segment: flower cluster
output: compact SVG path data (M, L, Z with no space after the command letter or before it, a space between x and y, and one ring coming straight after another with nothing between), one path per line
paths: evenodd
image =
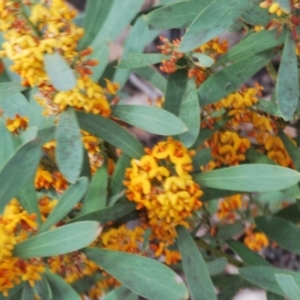
M27 117L23 117L17 114L16 114L15 118L7 118L6 121L6 126L9 131L16 135L18 135L21 131L25 131L28 125L29 120L28 119Z
M244 244L249 248L254 251L258 252L269 245L269 242L265 234L260 232L255 232L252 230L248 230L244 239Z
M18 199L12 199L8 205L7 205L3 214L0 218L0 233L1 237L0 242L0 291L7 297L9 293L9 290L22 281L28 281L33 288L35 281L41 279L40 274L44 272L45 268L43 262L39 259L23 259L13 256L13 251L16 244L27 239L29 236L37 230L36 216L33 214L28 214L19 204Z
M243 200L241 194L233 195L233 196L226 197L220 202L219 203L219 207L217 213L218 218L222 219L231 220L235 220L235 212L240 209L241 209L243 205Z
M180 45L181 39L176 39L171 42L166 38L160 35L160 39L163 44L157 47L161 52L163 54L172 56L167 60L163 60L161 65L160 70L166 73L174 73L177 69L182 68L188 68L188 76L195 79L197 86L198 86L207 79L209 75L204 67L200 67L195 60L192 53L201 53L209 56L214 59L227 51L227 41L220 42L218 38L216 38L199 47L195 49L189 54L179 52L178 49ZM179 62L184 57L184 61Z
M128 199L137 203L137 209L145 209L149 224L152 230L153 235L159 240L172 244L176 235L175 227L180 224L189 227L187 219L192 216L194 210L198 210L202 205L199 199L203 193L198 185L193 180L189 173L192 171L191 156L193 152L188 150L179 142L170 138L166 141L160 142L151 150L147 149L145 154L140 160L134 159L131 162L131 167L126 170L126 180L124 184L127 186L127 195Z
M11 70L21 76L23 86L38 87L38 92L35 99L45 108L44 115L53 115L58 114L68 106L91 113L106 116L110 115L110 107L106 97L106 92L114 93L118 87L109 82L107 89L102 88L89 77L92 73L89 67L94 67L98 62L87 57L92 53L92 49L86 49L80 52L77 49L78 43L84 33L83 29L76 26L73 21L76 15L75 11L70 9L65 0L58 0L48 1L43 4L37 4L31 1L24 1L14 2L6 0L1 2L0 13L0 31L3 31L5 41L2 46L3 50L0 51L0 57L6 57L12 61ZM52 85L45 69L44 62L44 54L52 54L55 52L60 53L70 66L72 66L78 78L76 87L69 91L58 92ZM24 7L27 7L30 12L28 17ZM110 88L114 85L114 89Z

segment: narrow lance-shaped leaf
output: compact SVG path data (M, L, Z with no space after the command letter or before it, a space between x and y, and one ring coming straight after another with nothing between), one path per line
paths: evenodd
M249 267L245 268L239 269L239 273L243 278L259 287L279 295L285 296L285 295L278 283L276 279L276 274L280 274L290 276L292 276L297 285L300 286L300 274L297 272L288 271L271 267Z
M213 1L209 0L195 0L183 2L182 0L178 3L173 3L169 5L162 7L152 12L144 17L147 22L151 27L159 29L185 28L189 26L197 16L199 14L199 10L203 9Z
M130 57L131 53L135 55L142 52L147 44L148 44L158 35L158 31L154 31L149 29L144 19L140 17L134 24L130 31L128 36L124 45L124 49L121 61L125 60ZM119 84L120 88L124 86L130 74L130 69L124 69L118 68L115 73L113 78L113 82L117 82Z
M20 83L16 82L1 82L0 85L0 95L1 99L6 98L4 97L9 97L22 91L25 89Z
M92 243L97 237L101 233L101 228L98 222L90 221L85 221L83 222L79 222L72 224L65 225L49 231L39 234L24 241L16 245L13 252L14 256L25 258L54 256L63 254L78 250L83 248Z
M107 208L96 211L83 215L71 220L69 223L74 223L80 221L92 220L101 222L101 224L104 224L111 221L114 221L134 211L136 206L135 203L130 202L126 200L126 202L116 204Z
M3 168L3 167L13 152L15 147L14 148L14 143L13 139L14 139L13 135L9 132L4 123L1 119L0 122L0 134L1 138L0 149L0 169Z
M158 89L165 94L167 83L166 79L157 71L152 67L148 66L147 67L139 68L133 70L134 74L135 73L142 78L146 80L152 85Z
M113 1L109 1L108 3L104 3L108 1L98 0L88 0L86 5L84 21L83 28L85 33L81 40L79 42L79 47L78 45L79 50L82 50L88 47L92 41L93 41L102 25L109 10Z
M155 54L149 53L151 54L130 54L128 58L124 59L118 64L118 68L123 69L132 69L144 67L152 65L161 62L162 60L166 60L170 58L170 56L161 54Z
M186 52L190 51L214 38L219 35L223 32L232 24L238 19L244 10L248 7L250 2L247 0L243 1L235 0L215 0L210 4L203 9L201 11L193 22L189 27L187 31L182 40L179 50L181 52Z
M25 96L21 93L12 93L12 95L8 95L0 98L0 106L2 111L3 109L3 113L4 117L9 118L15 118L16 114L18 114L21 116L28 116L29 114L29 105L27 100Z
M40 211L38 204L37 193L35 189L33 177L24 186L21 190L18 196L19 199L22 207L29 213L33 213L35 214L37 218L37 222L39 226L42 224L41 216Z
M136 105L115 105L112 109L112 114L116 117L125 122L131 125L138 127L147 131L154 134L165 135L167 136L179 134L187 131L187 127L182 121L182 120L167 111L155 107Z
M211 279L210 279L208 270L204 260L202 257L200 252L187 230L183 226L179 226L177 229L178 238L177 242L182 259L183 268L184 272L191 296L192 300L198 300L217 299Z
M83 162L83 146L81 138L81 134L77 119L75 112L73 108L69 108L61 114L58 126L56 132L56 138L57 142L56 151L57 162L59 169L69 182L74 183L78 178L80 174L82 168Z
M298 69L297 65L298 59L295 50L296 48L294 38L291 32L288 30L286 37L284 48L278 73L278 76L276 88L276 92L278 103L279 109L282 115L285 120L291 120L293 117L298 104L299 98L299 90Z
M271 264L264 259L258 254L250 249L242 243L239 242L231 239L232 240L227 240L226 243L245 263L250 266L271 266Z
M57 52L53 53L55 54L46 54L44 55L44 59L45 69L49 77L51 82L55 88L59 91L67 91L73 89L76 85L76 79L75 75L73 71L62 56Z
M101 116L77 112L78 120L81 128L97 136L111 144L116 147L121 149L124 153L131 157L138 158L144 154L143 145L133 136L127 131L113 121Z
M102 1L104 6L103 11L101 15L105 20L101 25L101 27L98 32L91 45L92 49L99 43L106 39L115 40L118 36L130 22L140 10L144 3L144 0L129 0L125 2L122 0L104 1L106 0ZM99 21L97 17L97 22Z
M299 287L296 283L292 276L283 274L276 274L275 276L278 283L281 288L286 296L291 300L296 300L300 299L300 291Z
M124 190L125 188L123 182L125 174L125 171L130 165L131 158L124 154L122 154L119 158L116 164L114 172L111 179L109 194L110 198L118 194ZM110 202L108 204L109 206L115 204Z
M300 228L292 223L286 220L277 217L265 216L255 218L255 222L258 228L268 236L272 240L285 249L294 253L300 254L300 240L294 238L300 234Z
M164 109L174 114L174 115L178 115L179 113L180 107L186 88L188 80L187 71L182 69L180 69L176 71L176 72L169 75L167 83L167 87L165 96Z
M68 189L62 196L58 203L47 218L46 222L42 225L39 231L42 232L49 230L51 227L63 219L74 207L82 198L86 192L88 187L88 179L85 177L81 177L75 184L71 185Z
M99 63L97 65L91 68L93 74L90 75L90 79L91 78L96 82L99 80L105 69L109 60L110 48L110 43L107 39L99 44L98 44L93 48L93 52L86 58L89 60L95 60ZM86 35L87 34L83 35L86 36Z
M246 81L250 78L269 62L273 58L274 54L269 51L267 51L255 55L246 57L230 65L219 71L213 75L203 83L198 91L200 100L200 105L203 106L211 103L215 103L225 97L229 94L235 91Z
M287 31L285 27L282 32L278 35L278 30L262 30L258 32L253 34L249 37L241 41L227 52L218 60L214 66L221 65L230 62L236 62L248 56L252 56L253 55L273 48L283 43L284 43L285 38Z
M126 287L124 286L122 286L112 291L106 295L103 299L104 300L131 300L138 299L138 295L134 293Z
M300 181L300 174L296 171L278 166L259 164L252 165L248 164L220 169L209 172L202 173L194 176L194 180L201 186L227 190L249 192L258 192L275 191L284 189L294 185Z
M72 287L71 285L66 282L63 278L56 274L51 272L52 271L47 270L45 274L46 279L49 284L52 294L52 298L50 299L65 300L81 300L82 298L76 292Z
M279 131L279 136L283 143L294 164L296 169L296 170L300 171L300 151L296 144L293 143L292 139L287 136L283 131Z
M96 172L93 176L89 187L86 195L82 203L82 208L80 212L80 215L84 215L98 210L103 209L106 207L107 197L107 193L108 177L107 166L105 162L100 168L98 168Z
M196 86L194 80L189 80L187 84L184 96L180 106L178 117L188 126L188 131L180 135L179 136L181 142L188 148L192 146L195 142L199 134L200 128L200 108L197 91Z
M88 258L94 262L128 288L144 298L151 300L162 299L166 300L183 299L188 299L188 292L181 278L168 267L152 259L133 254L125 253L103 249L87 248L84 252Z
M6 205L13 197L17 196L20 191L24 185L33 177L36 171L41 155L41 151L40 146L37 140L35 140L27 143L18 148L9 159L3 167L0 172L0 211L2 211Z

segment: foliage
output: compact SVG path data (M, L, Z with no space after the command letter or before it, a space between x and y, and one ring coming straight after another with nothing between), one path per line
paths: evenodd
M85 12L78 14L63 0L0 0L1 61L0 82L0 299L53 299L57 300L90 299L138 299L138 295L150 300L171 299L232 299L239 289L245 287L259 287L266 290L268 299L300 299L300 275L296 272L275 268L263 257L264 249L280 247L292 253L300 254L299 234L300 164L299 139L292 129L299 123L300 111L299 97L300 5L299 0L212 0L162 0L155 6L143 11L144 0L88 0ZM125 105L126 89L122 89L131 73L136 74L163 94L149 106ZM110 43L126 28L130 28L120 62L109 62ZM143 53L145 47L164 30L183 28L183 38L170 41L161 35L157 53ZM154 146L146 149L139 140L128 131L128 124L160 136ZM261 83L254 82L253 77L259 70L266 70L274 84L273 96L268 98ZM242 36L237 44L230 48L222 32L240 32ZM225 275L226 263L238 267L238 275ZM274 57L281 57L277 73Z

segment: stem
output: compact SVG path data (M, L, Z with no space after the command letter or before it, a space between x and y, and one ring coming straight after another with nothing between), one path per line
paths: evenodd
M244 267L246 265L242 262L237 260L231 256L227 254L221 250L216 249L204 241L203 239L199 238L194 242L201 248L206 251L210 251L214 256L219 257L226 257L227 260L229 264L236 266L238 268Z

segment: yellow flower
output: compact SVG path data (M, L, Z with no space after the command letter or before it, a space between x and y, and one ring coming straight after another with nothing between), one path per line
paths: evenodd
M152 230L152 238L157 238L170 244L174 242L176 235L175 226L180 225L189 226L186 220L191 217L194 211L201 208L202 204L199 199L203 193L194 181L189 173L192 169L192 161L191 156L195 153L187 149L179 142L169 138L167 141L161 142L154 146L152 150L146 149L147 155L142 156L140 160L134 159L131 162L131 168L128 168L125 175L127 179L124 183L127 188L127 196L129 200L137 203L137 209L145 209L148 219L146 226L150 226Z
M269 242L265 234L263 233L250 231L246 233L246 237L244 239L244 244L249 248L252 250L257 252L261 250L269 245Z
M15 134L19 134L21 130L26 130L29 121L27 117L20 117L17 113L16 116L14 119L7 118L6 121L6 126L9 131Z

